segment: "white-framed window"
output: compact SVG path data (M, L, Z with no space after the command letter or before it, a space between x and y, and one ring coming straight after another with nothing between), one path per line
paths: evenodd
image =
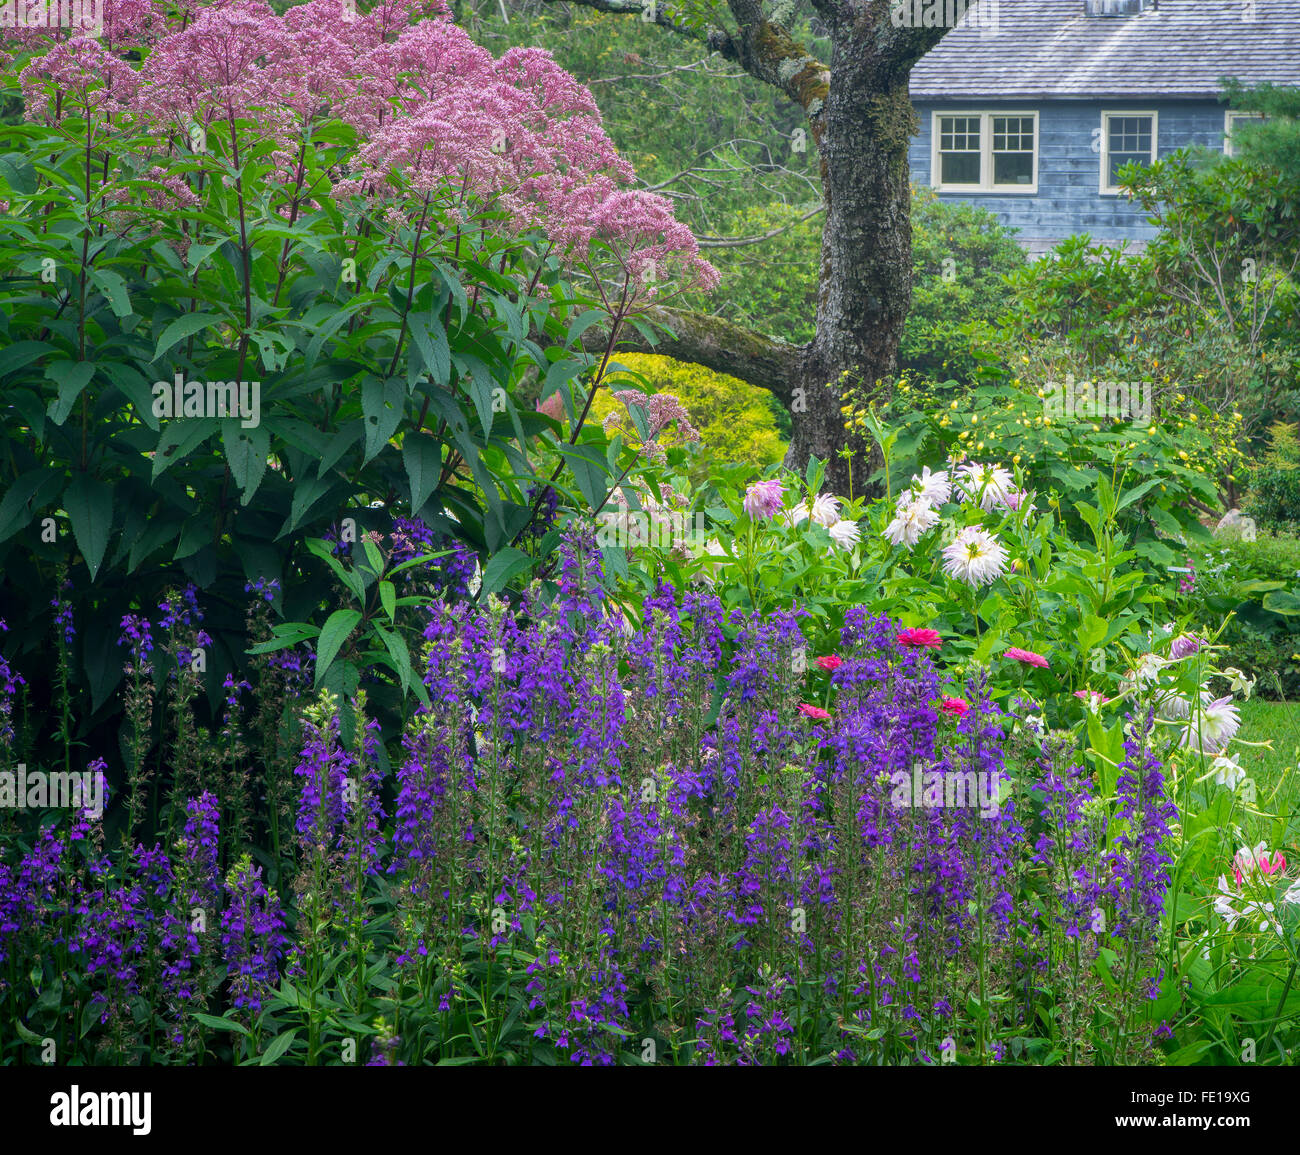
M1006 192L1031 194L1037 192L1038 113L1034 111L983 111L939 112L932 113L932 187L940 191Z
M1122 165L1130 163L1151 164L1157 157L1158 118L1155 111L1118 111L1102 113L1100 141L1101 146L1100 191L1104 194L1118 194L1120 190L1116 174Z
M1262 114L1255 112L1232 110L1226 110L1225 114L1224 137L1224 153L1229 156L1234 156L1235 152L1232 142L1232 136L1235 123L1239 121L1251 121L1260 122L1267 118Z

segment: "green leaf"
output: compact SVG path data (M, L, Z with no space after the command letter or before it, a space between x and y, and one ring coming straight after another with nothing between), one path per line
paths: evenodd
M363 382L361 393L362 409L365 421L365 451L362 464L367 463L380 452L393 435L402 419L407 392L404 382L397 378L382 381L372 375Z
M238 420L233 418L222 421L222 440L231 474L242 491L241 505L247 506L260 485L266 471L270 444L270 432L263 426L243 428Z
M319 539L308 539L306 543L308 550L324 561L344 585L351 591L358 602L364 602L365 594L365 586L359 574L351 571L342 565L340 559L333 554L329 544Z
M435 488L441 471L441 444L435 438L409 431L403 441L402 454L411 490L410 509L414 515L422 508Z
M1300 615L1300 597L1288 591L1274 591L1265 595L1262 603L1264 610L1286 616L1295 616Z
M48 407L48 416L55 425L62 426L80 395L92 378L96 367L94 362L62 360L51 363L46 369L45 376L58 385L58 396Z
M260 1065L265 1066L273 1064L291 1047L297 1036L298 1027L279 1035L278 1035L262 1054L260 1058Z
M379 594L382 606L392 622L395 622L396 597L395 588L392 582L386 580L379 582Z
M203 330L221 323L222 318L214 314L206 313L184 314L169 324L160 337L151 362L157 362L162 355L181 341Z
M87 473L77 473L69 484L64 494L63 505L69 516L75 539L85 561L93 581L102 562L109 538L113 515L112 502L113 489Z
M315 679L315 684L318 689L325 674L340 650L362 617L361 611L353 609L341 609L332 613L323 626L318 640Z
M48 355L57 348L48 342L30 340L32 341L20 341L0 350L0 377L11 375L32 362Z
M228 1030L237 1032L247 1037L251 1037L251 1033L248 1028L236 1021L230 1019L222 1018L202 1013L194 1012L190 1017L194 1020L214 1030Z
M404 640L395 633L377 624L373 628L380 637L392 660L399 676L403 692L408 693L412 678L412 668L408 649Z
M172 465L187 458L190 452L220 430L220 420L213 418L185 418L178 420L169 420L163 427L154 451L152 475L155 480Z
M125 280L117 273L107 269L90 269L90 279L104 294L115 316L121 318L129 316L132 310Z
M480 597L485 597L505 587L507 583L520 573L531 568L536 563L534 558L513 547L505 547L492 556L483 573Z

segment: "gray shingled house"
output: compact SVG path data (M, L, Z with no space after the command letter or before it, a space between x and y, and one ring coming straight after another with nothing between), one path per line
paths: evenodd
M1233 124L1239 116L1217 100L1220 76L1232 76L1249 85L1265 82L1300 87L1300 0L983 0L963 16L964 3L906 0L894 19L924 19L931 8L956 26L913 68L909 91L921 124L909 156L913 183L930 187L942 198L981 204L1020 232L1018 238L1031 253L1040 253L1070 234L1088 232L1095 241L1144 243L1154 232L1141 210L1116 187L1115 173L1121 163L1149 160L1193 144L1230 151Z

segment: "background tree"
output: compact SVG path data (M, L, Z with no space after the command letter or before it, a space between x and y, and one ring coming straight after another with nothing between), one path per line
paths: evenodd
M787 462L799 468L813 455L829 460L828 485L846 489L850 463L836 456L845 439L840 406L845 386L869 393L898 368L898 351L911 296L912 260L907 147L916 125L907 87L911 66L942 37L947 29L895 27L886 1L813 0L811 9L796 3L765 4L760 0L669 4L644 0L578 0L578 5L668 32L734 67L781 96L784 108L802 119L794 128L817 158L818 197L824 210L813 338L803 345L786 342L698 313L660 307L650 315L673 330L656 351L728 373L770 390L792 412L793 430ZM866 443L855 445L859 480L870 468ZM708 179L699 170L680 179L688 186Z

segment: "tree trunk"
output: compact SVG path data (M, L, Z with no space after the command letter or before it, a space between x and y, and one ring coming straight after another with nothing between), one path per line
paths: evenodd
M907 149L914 122L905 69L900 79L879 59L873 39L845 32L835 38L824 130L820 140L826 219L823 231L816 336L803 355L792 408L794 429L786 464L801 470L812 455L827 460L827 486L839 494L849 493L851 468L854 491L862 492L868 472L879 465L869 460L874 444L857 433L847 434L842 409L849 389L857 402L889 397L880 380L897 371L897 353L911 299L912 260ZM839 453L847 445L852 451L851 462Z

